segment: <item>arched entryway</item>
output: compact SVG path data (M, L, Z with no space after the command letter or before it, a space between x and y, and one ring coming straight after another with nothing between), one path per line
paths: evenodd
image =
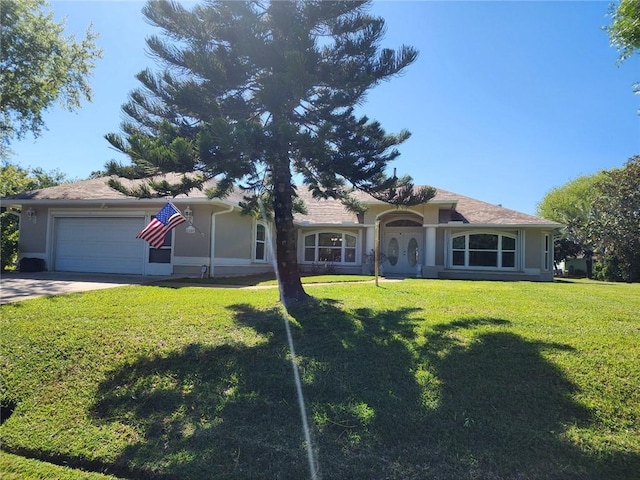
M424 229L422 225L422 218L416 215L405 215L400 216L396 215L388 215L381 219L381 252L386 260L383 265L385 275L420 276L424 257Z

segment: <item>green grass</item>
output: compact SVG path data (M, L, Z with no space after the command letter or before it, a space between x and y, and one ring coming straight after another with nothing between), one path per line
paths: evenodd
M76 469L59 466L36 460L25 458L0 451L0 472L3 480L43 480L47 479L54 480L118 480L113 476L90 472L86 472Z
M550 284L416 280L388 283L309 285L307 289L317 300L292 310L290 319L320 472L324 479L634 479L640 468L640 285L564 281ZM158 286L133 286L21 302L0 307L0 358L3 384L0 399L16 409L0 428L3 451L125 478L194 479L301 479L309 476L282 314L275 289L169 288ZM17 464L1 458L0 475Z
M215 285L244 286L277 286L277 281L274 274L267 273L265 274L240 276L231 277L197 278L183 278L173 279L166 283L170 283L196 285ZM310 275L303 275L301 279L303 284L332 283L359 282L364 282L373 280L374 276L350 275Z

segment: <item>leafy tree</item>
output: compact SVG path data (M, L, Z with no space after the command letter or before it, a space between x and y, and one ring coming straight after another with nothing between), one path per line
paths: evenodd
M207 194L222 197L239 184L246 190L248 207L255 206L260 198L272 209L275 218L277 267L285 302L307 299L298 274L293 216L297 194L292 175L297 174L317 198L337 198L356 210L361 207L348 196L353 187L391 203L408 205L428 201L436 192L429 188L414 190L410 177L387 177L384 169L400 154L395 147L410 136L406 130L396 135L386 134L379 123L357 115L353 109L364 101L367 90L400 73L417 58L417 51L405 45L396 51L378 46L384 32L384 20L367 14L368 2L316 1L229 2L213 0L188 9L176 2L161 0L147 3L142 11L150 23L163 29L164 39L154 35L147 40L148 49L165 69L157 75L146 69L137 76L143 87L131 93L123 109L128 118L122 125L122 135L107 134L110 144L130 157L132 164L125 166L112 161L107 167L108 172L131 178L149 178L169 171L184 174L178 184L152 179L133 191L114 181L111 187L137 197L172 196L202 187L205 181L216 178L216 187Z
M613 20L611 24L607 29L611 43L615 47L619 50L621 62L633 55L640 47L640 2L637 0L621 0L617 7L612 13Z
M556 239L554 243L554 265L557 269L558 262L584 255L590 257L592 253L590 249L564 236L563 237Z
M621 0L617 8L612 10L612 15L613 19L611 24L607 29L611 44L620 51L619 62L622 62L640 50L640 1L636 0ZM636 82L633 86L635 94L640 94L640 82Z
M588 224L590 240L607 262L608 267L611 271L611 275L617 275L624 281L640 281L640 156L634 156L628 160L623 168L605 171L596 184L597 194L592 202L590 219Z
M5 160L0 167L0 197L8 196L31 190L57 185L66 181L66 175L57 170L47 173L40 168L26 169ZM14 264L17 258L19 227L18 217L10 212L3 206L0 210L0 268L4 270Z
M589 259L593 252L593 247L590 242L588 228L592 201L596 193L595 185L602 174L598 173L593 175L584 175L576 178L559 187L554 188L546 194L537 207L537 215L566 225L563 237L555 242L555 260L560 261L584 255Z
M48 6L45 0L0 0L0 135L0 158L6 158L9 154L8 143L14 138L22 138L28 131L37 137L44 127L43 114L51 105L57 102L69 111L79 108L82 98L91 101L91 90L87 80L97 58L101 57L101 52L95 45L96 34L89 28L84 39L77 43L73 36L63 37L64 22L58 23L54 21L52 12L47 12Z

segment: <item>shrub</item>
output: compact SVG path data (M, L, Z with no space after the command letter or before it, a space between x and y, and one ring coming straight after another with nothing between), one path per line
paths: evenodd
M2 212L0 215L0 228L1 232L0 239L0 267L3 271L15 269L15 262L17 261L18 243L18 238L19 234L18 227L18 221L17 217L7 212Z
M623 279L617 257L605 257L594 263L593 272L593 278L597 280L606 281L622 281Z

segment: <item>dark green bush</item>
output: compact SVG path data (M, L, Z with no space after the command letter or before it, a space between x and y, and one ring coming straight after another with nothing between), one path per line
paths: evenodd
M618 258L614 256L608 256L594 263L593 278L597 280L608 281L615 281L636 282L640 281L640 265L625 266L621 264Z
M15 268L15 262L17 261L18 243L18 238L19 234L18 227L18 220L16 216L7 212L2 212L0 215L0 267L2 271L13 269Z

